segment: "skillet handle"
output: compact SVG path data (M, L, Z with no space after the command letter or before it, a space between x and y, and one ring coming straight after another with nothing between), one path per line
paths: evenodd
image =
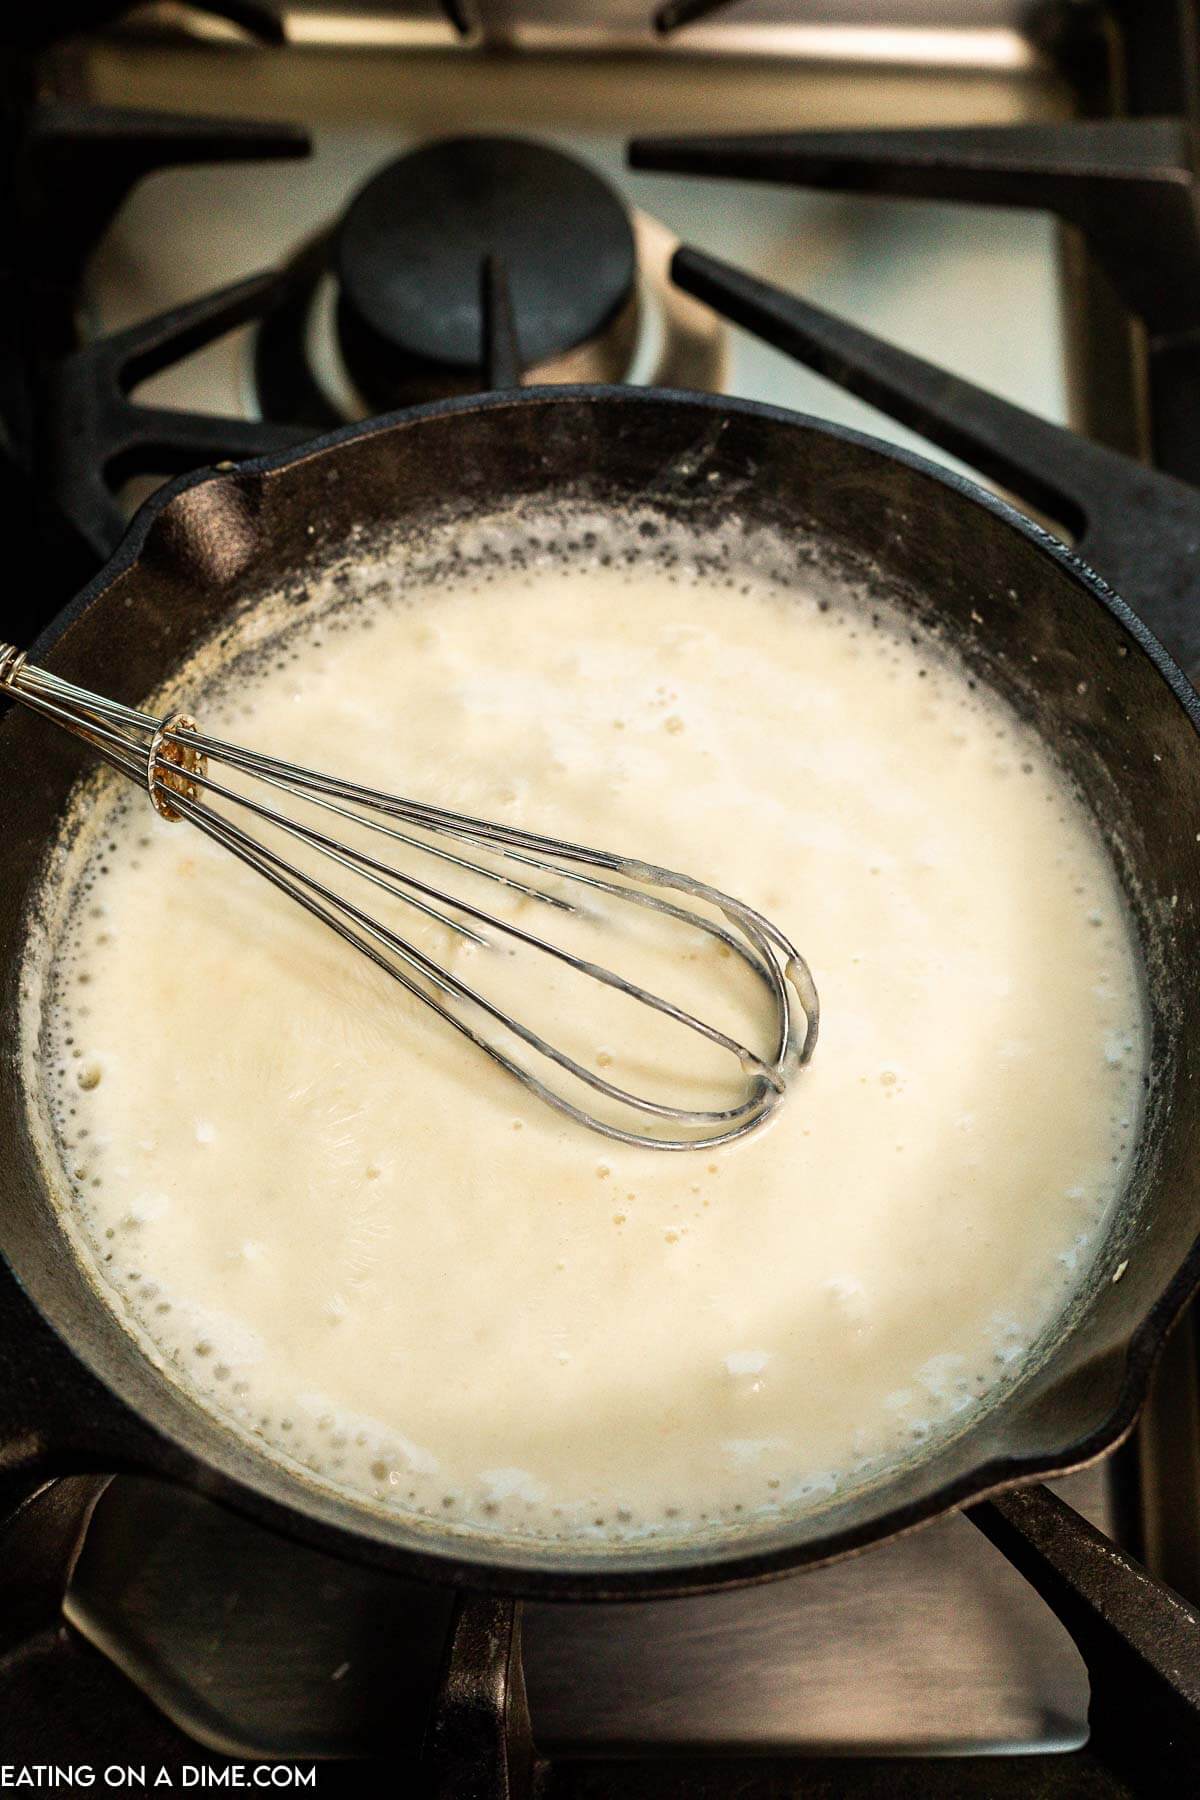
M132 1462L152 1461L148 1448L139 1456L137 1439L140 1423L79 1364L29 1301L5 1265L0 1262L0 1392L3 1396L3 1434L0 1438L0 1661L58 1628L63 1598L91 1513L113 1471Z
M4 1555L5 1533L48 1484L63 1476L106 1476L124 1469L162 1469L163 1445L154 1433L78 1361L29 1300L7 1267L0 1261L0 1392L3 1396L3 1434L0 1438L0 1560Z
M64 1597L94 1508L110 1478L102 1475L82 1475L53 1479L39 1478L39 1483L0 1520L0 1663L44 1634L58 1629Z

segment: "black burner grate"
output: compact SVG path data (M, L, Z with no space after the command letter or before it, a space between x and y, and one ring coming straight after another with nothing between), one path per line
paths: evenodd
M138 405L128 397L137 382L282 299L280 277L248 282L98 343L80 343L77 315L79 283L89 257L129 191L146 176L165 167L305 156L308 136L294 126L28 100L36 78L29 62L0 42L0 66L9 100L7 143L2 147L14 226L0 248L0 333L20 354L0 358L0 398L9 464L8 505L38 526L42 598L26 600L32 616L12 619L10 628L24 641L114 549L126 522L113 490L132 474L167 476L211 461L287 448L305 435L273 424L178 413ZM213 8L248 24L259 11L236 0L231 8ZM96 6L87 16L119 10Z

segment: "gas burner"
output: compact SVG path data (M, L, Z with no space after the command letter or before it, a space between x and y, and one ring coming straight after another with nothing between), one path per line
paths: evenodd
M723 386L727 335L708 310L683 297L668 276L675 240L656 220L627 212L613 189L584 163L546 146L516 138L478 137L437 140L386 165L355 195L339 222L304 245L291 263L297 281L292 298L262 322L252 348L253 403L265 419L321 426L362 418L386 409L486 387L484 270L491 258L504 268L522 377L532 383L638 381L717 390Z
M582 163L546 146L511 138L459 138L430 144L384 167L354 198L335 234L332 257L339 284L337 334L348 369L364 394L378 406L395 404L417 393L478 386L483 371L481 269L486 257L499 256L507 271L522 365L552 379L569 362L610 378L624 374L636 324L635 241L624 207L608 185Z

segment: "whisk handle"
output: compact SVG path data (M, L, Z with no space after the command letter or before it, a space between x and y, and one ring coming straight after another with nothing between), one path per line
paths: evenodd
M144 786L159 815L172 823L183 817L172 797L200 802L207 769L207 758L178 734L199 732L197 721L180 710L160 719L85 690L29 663L25 654L12 644L0 643L0 690L86 742L116 768Z

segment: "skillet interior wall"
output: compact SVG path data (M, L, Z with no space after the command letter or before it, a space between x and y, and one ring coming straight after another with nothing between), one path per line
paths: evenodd
M1046 550L912 468L861 444L779 417L680 400L561 394L419 418L351 439L281 469L248 470L180 492L150 526L140 558L77 607L51 657L60 673L136 702L227 616L277 588L302 594L306 571L343 553L349 534L365 522L421 536L450 513L574 496L619 507L651 503L673 518L709 527L732 514L793 533L800 557L815 544L855 573L876 570L882 587L952 625L956 640L1035 717L1108 826L1128 869L1150 962L1158 1085L1138 1184L1157 1186L1153 1204L1131 1206L1126 1238L1103 1259L1079 1334L1029 1382L1021 1409L1004 1408L968 1437L891 1488L854 1504L878 1510L963 1475L984 1449L1053 1452L1094 1430L1112 1396L1113 1366L1103 1353L1124 1341L1190 1249L1196 1232L1194 1177L1200 1122L1186 1091L1194 1060L1184 1014L1172 999L1200 970L1193 891L1198 860L1193 822L1200 813L1200 757L1184 712L1123 629ZM160 1417L220 1466L239 1466L226 1438L130 1354L130 1344L75 1273L64 1273L57 1229L27 1144L7 1175L5 1242L35 1297L127 1397ZM5 1054L11 1073L13 1001L24 905L72 779L88 758L33 719L9 717L0 732L4 826L10 877L0 901L0 945L6 973ZM8 1143L25 1139L12 1079L0 1097ZM1119 1258L1130 1265L1115 1287L1109 1276Z

